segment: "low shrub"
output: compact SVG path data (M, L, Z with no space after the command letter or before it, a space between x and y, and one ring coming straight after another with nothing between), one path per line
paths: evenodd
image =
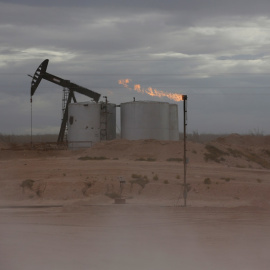
M210 178L205 178L204 180L204 184L209 185L212 183Z
M208 152L209 153L205 153L204 156L205 161L209 161L210 160L214 161L218 163L225 160L222 156L224 155L228 155L229 154L225 152L212 145L208 144L205 147L205 148Z
M265 168L269 169L270 167L270 163L262 157L254 153L249 153L244 155L246 156L246 157L248 161L250 161L258 164L264 168Z
M223 177L221 179L226 181L227 182L228 182L232 179L228 177Z
M137 161L147 161L152 162L156 161L156 159L148 157L149 158L141 158L134 160Z
M240 151L235 149L229 148L227 148L228 153L234 157L237 158L238 157L242 157L243 155L244 154Z
M270 150L263 150L263 151L266 155L270 156Z
M134 178L141 178L142 176L138 174L132 174L131 177Z
M143 189L147 183L149 183L148 177L146 176L147 175L143 176L139 174L132 174L131 177L135 180L131 180L130 182L133 186L133 184L137 184L141 186Z
M27 179L23 181L22 182L20 186L24 189L27 188L31 190L33 189L33 186L35 181L31 179Z
M93 157L85 156L83 157L79 157L78 160L105 160L109 158L107 158L102 156L98 157Z
M167 161L170 162L180 162L184 160L181 158L168 158Z
M106 193L105 195L110 198L113 199L117 199L121 197L118 193L114 192L110 193Z

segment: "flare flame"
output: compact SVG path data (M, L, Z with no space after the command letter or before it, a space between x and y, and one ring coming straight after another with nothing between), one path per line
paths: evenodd
M140 84L134 84L133 89L129 86L129 83L132 81L129 79L122 79L118 80L118 82L119 84L124 86L124 87L129 89L131 90L135 90L136 92L143 93L147 94L151 96L160 97L158 98L166 97L169 99L176 101L182 101L183 99L183 95L169 92L165 92L160 90L154 89L151 87L145 88L147 89L142 88Z
M120 79L119 81L118 79L118 84L122 85L126 88L131 89L128 85L130 83L130 79Z

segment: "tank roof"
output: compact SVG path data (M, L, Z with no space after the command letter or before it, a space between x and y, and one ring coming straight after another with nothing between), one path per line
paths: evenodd
M124 102L120 104L126 104L141 103L148 103L152 104L155 103L159 104L157 103L166 104L170 104L172 103L161 101L156 101L142 100L136 100L134 101Z

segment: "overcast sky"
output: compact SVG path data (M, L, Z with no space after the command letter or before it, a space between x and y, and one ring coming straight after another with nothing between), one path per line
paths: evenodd
M119 79L130 79L130 89L137 83L143 88L151 87L161 91L188 95L188 132L211 133L257 133L270 134L269 112L270 108L270 0L228 0L224 1L208 0L135 0L103 0L67 1L48 0L44 1L30 0L0 1L0 134L30 134L30 90L31 78L26 75L33 74L43 60L49 59L48 72L107 96L110 102L118 104L136 99L177 103L165 97L153 97L126 88L118 84ZM62 95L62 88L43 79L33 97L33 133L58 133L61 121ZM181 130L183 103L178 101L179 107L180 132ZM80 102L90 100L83 96L77 96Z

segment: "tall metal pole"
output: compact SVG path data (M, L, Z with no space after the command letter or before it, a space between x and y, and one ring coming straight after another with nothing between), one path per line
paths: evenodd
M32 118L32 96L30 97L31 109L31 136L30 134L31 138L30 136L31 140L31 150L33 148L33 144L32 135L32 121L33 123Z
M31 140L31 150L33 147L32 132L32 121L33 123L32 116L32 96L30 92L30 97L31 111L31 136L30 134L31 138L30 136ZM33 76L28 74L29 77L33 78Z
M186 178L186 166L187 162L186 153L186 129L187 123L186 121L187 119L186 115L187 111L186 104L187 99L187 95L184 95L182 96L183 100L183 119L184 131L183 129L184 135L184 151L183 156L184 174L184 181L183 185L184 189L183 193L184 201L184 207L186 207L187 196L188 190Z

